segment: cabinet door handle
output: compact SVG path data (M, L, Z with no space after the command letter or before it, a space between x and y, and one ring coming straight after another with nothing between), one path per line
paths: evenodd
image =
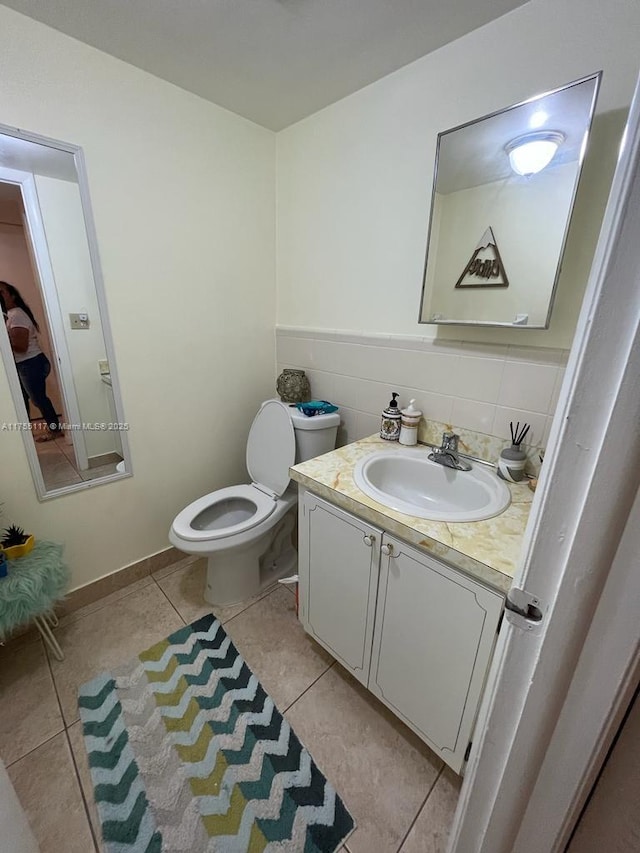
M374 544L376 536L372 534L365 534L363 538L364 543L368 546L370 547Z
M384 555L391 556L393 555L393 545L391 544L385 544L381 546L381 551Z

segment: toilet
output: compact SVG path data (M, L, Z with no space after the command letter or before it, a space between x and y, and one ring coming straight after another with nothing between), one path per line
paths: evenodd
M251 484L233 486L215 491L191 503L176 516L170 529L169 539L173 546L183 552L208 558L204 597L211 605L229 605L245 600L280 578L295 571L298 557L292 542L298 491L290 481L289 468L296 463L308 460L334 449L340 420L338 412L306 416L295 408L276 400L267 400L261 406L251 426L247 442L246 462Z

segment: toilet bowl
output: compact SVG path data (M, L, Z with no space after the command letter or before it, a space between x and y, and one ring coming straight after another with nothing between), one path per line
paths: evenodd
M186 553L208 557L204 597L211 605L230 605L249 598L279 578L296 570L297 555L292 543L297 492L289 477L289 468L294 464L334 449L339 418L337 413L308 417L277 400L269 400L263 403L252 424L247 442L246 463L252 482L220 489L196 500L178 514L171 525L169 540L177 548Z

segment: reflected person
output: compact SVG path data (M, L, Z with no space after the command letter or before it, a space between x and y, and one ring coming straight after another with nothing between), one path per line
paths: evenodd
M47 424L47 430L35 438L36 441L46 441L52 439L59 433L60 427L59 420L54 407L46 392L46 380L51 370L50 362L40 347L37 336L39 327L31 310L15 287L7 282L0 280L0 303L5 319L7 330L28 416L30 412L30 400L40 411Z

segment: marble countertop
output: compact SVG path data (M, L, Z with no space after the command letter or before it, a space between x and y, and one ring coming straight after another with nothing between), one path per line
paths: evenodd
M507 484L511 492L511 504L502 514L484 521L472 522L439 522L422 519L398 512L368 497L356 485L352 477L355 464L363 457L380 450L403 449L398 443L385 441L374 435L290 468L290 474L293 479L316 494L374 524L463 571L478 580L504 593L509 589L516 569L533 496L527 484ZM425 454L432 448L424 447Z

